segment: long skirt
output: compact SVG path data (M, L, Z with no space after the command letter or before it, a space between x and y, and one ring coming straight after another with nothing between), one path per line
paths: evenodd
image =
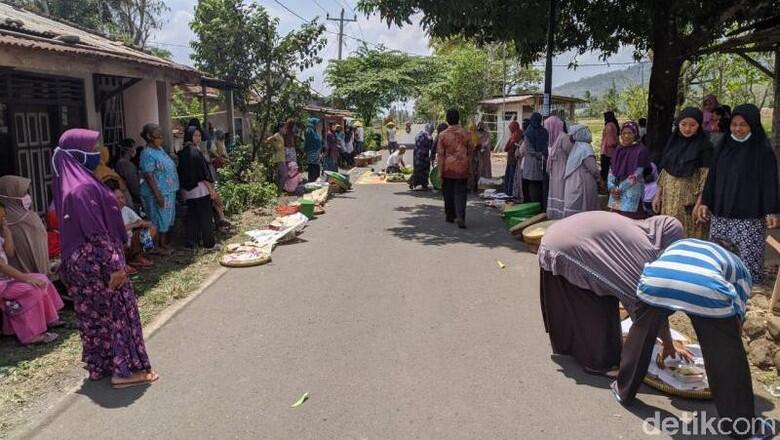
M517 161L513 160L509 160L506 167L504 177L504 193L508 195L513 195L514 187L514 181Z
M176 192L170 193L163 193L164 205L161 209L157 203L153 195L147 195L143 196L143 201L144 209L148 215L150 220L155 226L160 233L167 233L174 222L175 218L176 196Z
M622 344L622 333L619 315L619 300L611 296L600 296L591 291L574 285L561 276L554 275L549 271L541 270L541 308L546 331L549 335L554 354L572 355L587 372L606 372L619 366Z
M111 273L124 270L125 261L121 244L114 243L108 236L93 236L90 241L84 243L61 263L61 278L67 287L69 295L73 298L78 327L83 347L82 358L91 380L97 380L109 376L128 378L134 371L147 370L151 368L143 337L141 322L133 286L128 278L120 288L114 290L109 288L108 283Z
M22 344L31 343L37 336L46 332L49 324L59 320L58 310L62 309L64 305L57 291L44 274L30 274L34 277L47 283L44 288L39 288L27 283L16 281L0 281L0 310L2 310L3 323L2 330L4 335L16 335Z
M749 270L754 284L760 282L763 278L764 253L767 230L765 219L736 219L712 216L710 235L710 241L721 240L729 241L737 247L739 256Z
M430 165L431 167L430 157L430 153L428 149L415 149L414 153L413 168L413 173L411 177L410 184L411 187L422 186L427 187L429 183Z

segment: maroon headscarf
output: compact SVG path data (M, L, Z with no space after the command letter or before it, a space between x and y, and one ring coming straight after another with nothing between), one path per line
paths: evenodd
M89 153L94 152L99 136L99 132L85 129L70 129L63 133L59 140L59 145L53 155L54 176L52 183L53 199L59 222L61 237L62 258L65 259L92 236L99 235L108 236L120 247L127 241L127 234L116 198L106 186L95 178L93 174L82 164L82 155L78 152Z
M629 121L624 123L619 133L628 128L635 134L635 140L633 144L629 146L625 146L619 144L613 156L611 164L611 172L619 182L634 174L638 167L646 168L650 166L650 155L648 149L640 142L639 127L635 121Z

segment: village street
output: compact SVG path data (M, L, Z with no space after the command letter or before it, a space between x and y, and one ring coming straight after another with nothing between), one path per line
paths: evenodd
M152 362L163 378L151 387L114 391L105 383L87 383L59 406L40 428L23 436L38 439L362 439L452 439L643 438L642 421L659 408L662 416L700 408L714 414L712 405L671 399L643 390L634 413L622 409L608 392L608 379L586 375L570 358L553 358L540 314L537 259L507 234L497 215L473 204L469 209L469 229L464 231L444 222L439 193L410 193L404 184L362 185L330 202L327 213L310 224L299 243L277 247L271 265L231 270L147 340ZM307 391L311 397L297 408L289 407ZM759 397L759 408L764 411L772 405ZM507 265L501 270L496 259Z

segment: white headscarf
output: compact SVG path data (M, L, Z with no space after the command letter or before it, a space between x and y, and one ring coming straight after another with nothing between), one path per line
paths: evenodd
M585 125L573 125L569 130L574 144L567 160L565 172L565 177L567 177L573 173L582 163L585 159L591 156L595 156L593 148L591 144L592 140L592 136L590 131Z

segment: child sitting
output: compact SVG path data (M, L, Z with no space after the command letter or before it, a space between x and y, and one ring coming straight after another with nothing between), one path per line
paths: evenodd
M288 193L300 196L305 192L304 185L306 183L306 179L300 171L296 162L288 162L287 169L287 178L284 185L284 191Z
M128 232L129 238L125 251L127 264L132 268L128 273L134 273L138 271L133 269L150 267L154 265L152 261L144 257L144 252L152 248L157 231L155 227L149 222L144 220L134 211L130 207L126 206L126 202L124 192L117 188L114 193L120 207L123 221Z

